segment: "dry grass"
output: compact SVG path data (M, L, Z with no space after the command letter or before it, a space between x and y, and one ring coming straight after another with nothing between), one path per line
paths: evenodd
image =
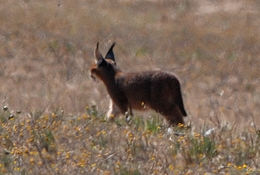
M196 0L134 1L87 1L77 0L73 1L63 0L56 1L22 0L0 0L0 106L8 105L9 109L0 111L0 174L106 174L197 174L209 173L216 174L251 174L258 174L260 161L259 157L260 93L260 33L260 3L256 0L220 1ZM115 49L117 62L124 71L159 69L175 72L181 79L184 96L184 102L189 115L186 122L191 124L191 128L181 126L168 130L161 117L151 112L137 113L129 126L122 117L113 122L105 122L103 118L107 108L108 97L103 84L94 82L89 77L89 67L94 62L93 49L97 41L101 41L103 54L114 40L118 43ZM215 129L209 136L203 136L211 127ZM91 107L86 110L87 105L95 105L97 110Z
M194 132L193 125L191 128L181 125L174 128L167 128L161 121L159 116L152 116L144 119L139 116L134 117L131 124L127 124L121 117L112 122L108 122L104 120L104 115L99 113L94 107L88 107L86 112L80 115L67 115L62 111L57 111L56 113L44 114L40 112L28 114L28 117L21 114L16 114L14 118L10 116L9 111L1 111L0 141L0 174L114 174L128 175L149 174L259 174L260 134L253 126L244 131L237 134L235 128L227 125L212 129L205 126Z

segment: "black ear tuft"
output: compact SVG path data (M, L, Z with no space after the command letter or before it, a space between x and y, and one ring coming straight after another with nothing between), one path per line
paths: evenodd
M115 59L113 51L113 47L114 47L116 43L114 42L111 46L107 53L105 57L105 59L110 59L114 61L115 61Z
M97 60L98 61L103 59L103 57L101 53L99 51L99 43L98 41L96 47L95 52L95 56Z

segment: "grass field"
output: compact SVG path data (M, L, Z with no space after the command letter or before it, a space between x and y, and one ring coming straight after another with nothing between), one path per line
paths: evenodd
M260 4L258 0L161 0L128 1L126 0L100 1L88 0L44 0L0 0L0 174L118 174L127 175L150 174L260 174L260 20ZM101 50L104 54L113 41L118 42L115 48L116 60L123 71L134 71L158 69L174 72L181 81L185 107L189 115L184 126L169 127L163 117L152 111L139 113L135 111L131 123L126 123L123 115L111 122L105 121L104 116L108 107L109 98L102 82L94 82L89 76L89 70L94 61L93 51L97 41L101 42Z

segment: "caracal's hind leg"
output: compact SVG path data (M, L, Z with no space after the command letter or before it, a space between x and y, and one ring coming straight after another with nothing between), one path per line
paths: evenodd
M171 125L178 125L180 122L180 124L184 124L183 115L180 110L178 106L176 105L175 104L171 112L171 115L169 115L166 117L169 121Z
M178 125L179 123L184 124L183 116L178 106L176 105L166 106L168 105L162 105L156 108L152 108L155 109L156 109L156 111L160 113L166 118L170 125Z
M129 124L133 116L132 108L131 105L129 105L128 110L125 114L127 124L128 122Z

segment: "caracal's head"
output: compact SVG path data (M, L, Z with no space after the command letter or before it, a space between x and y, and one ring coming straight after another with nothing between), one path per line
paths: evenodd
M113 47L115 46L115 42L112 44L105 57L105 59L102 55L99 50L99 41L96 46L94 54L95 56L95 63L91 68L91 72L90 70L91 76L94 80L95 78L96 77L104 81L105 80L109 79L107 78L112 78L115 76L117 69L113 51Z

